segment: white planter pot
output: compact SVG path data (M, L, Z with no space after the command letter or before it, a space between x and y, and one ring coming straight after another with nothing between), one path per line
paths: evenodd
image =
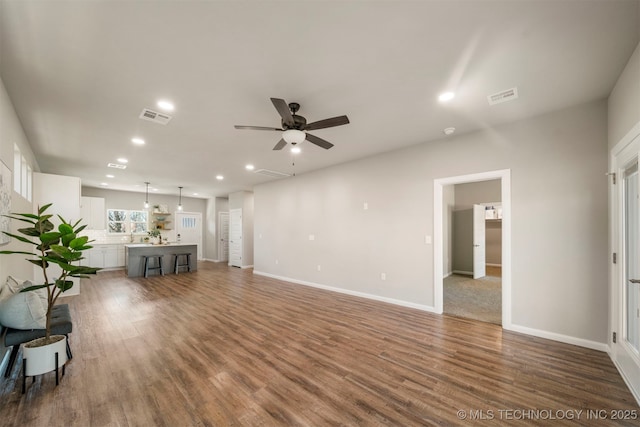
M23 358L26 362L24 375L29 376L39 375L56 370L55 359L55 353L58 352L58 368L62 368L67 361L66 342L66 337L63 335L51 335L52 339L57 338L59 340L51 344L40 346L34 346L40 339L28 342L24 345L23 352Z

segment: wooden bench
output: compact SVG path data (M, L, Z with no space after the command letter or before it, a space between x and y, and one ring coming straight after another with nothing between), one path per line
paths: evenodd
M28 342L46 335L46 329L19 330L6 327L2 337L5 347L13 346L7 367L5 371L5 377L8 378L15 363L21 344ZM70 360L72 356L69 344L68 334L72 332L72 324L70 312L68 304L61 304L54 306L51 321L51 335L64 335L67 337L66 346L67 356Z

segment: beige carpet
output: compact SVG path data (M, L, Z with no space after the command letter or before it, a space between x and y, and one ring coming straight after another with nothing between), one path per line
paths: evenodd
M501 324L502 315L501 310L501 278L488 276L478 279L473 279L468 276L454 274L444 279L444 313L455 316L473 319L496 324Z

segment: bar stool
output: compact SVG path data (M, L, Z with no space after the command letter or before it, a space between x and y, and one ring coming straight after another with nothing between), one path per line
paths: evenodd
M143 256L144 260L144 277L147 278L149 271L160 270L160 275L164 275L163 267L162 262L163 255L147 255ZM149 259L156 259L155 266L150 265Z
M174 256L174 274L178 274L180 266L181 267L187 267L187 271L191 273L191 264L190 257L191 253L176 253L178 254L173 254ZM180 263L180 259L178 259L182 256L183 256L187 259L185 259L186 263Z

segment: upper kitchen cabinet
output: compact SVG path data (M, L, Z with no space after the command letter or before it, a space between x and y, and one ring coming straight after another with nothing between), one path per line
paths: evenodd
M87 230L106 230L106 219L105 198L91 197L82 196L81 201L80 212L82 220L82 224L87 224Z

